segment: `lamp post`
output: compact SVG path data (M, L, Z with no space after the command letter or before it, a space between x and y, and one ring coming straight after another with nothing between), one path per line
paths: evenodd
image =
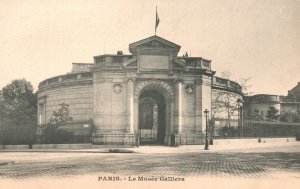
M243 137L243 126L242 113L243 101L242 99L238 99L237 101L238 109L238 121L239 133L239 137Z
M206 121L206 129L205 142L205 146L204 150L208 150L208 114L209 112L206 108L204 112L205 113Z

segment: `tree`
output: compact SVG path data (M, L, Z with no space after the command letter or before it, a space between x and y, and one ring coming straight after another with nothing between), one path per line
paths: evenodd
M74 119L70 116L69 115L69 105L64 103L60 104L58 105L60 105L60 109L56 110L58 111L53 111L52 116L50 119L50 123L53 125L63 125L63 124L73 120Z
M257 109L255 109L253 113L252 117L254 120L261 121L265 120L264 112L262 110L261 112Z
M224 113L226 114L226 118L229 120L232 118L237 116L238 112L238 107L237 103L238 95L232 92L226 91L217 91L213 99L212 107L213 115L219 114L220 113Z
M17 79L19 80L14 80L0 91L0 119L1 133L5 139L2 143L10 144L23 143L33 142L35 133L37 116L37 99L36 94L33 93L33 88L30 82L29 82L24 79Z
M267 111L267 113L266 118L270 121L278 121L280 117L279 110L272 106L271 105Z
M5 119L6 117L7 119L7 110L5 101L2 94L2 91L0 91L0 127L2 122L2 125Z
M18 80L13 80L12 83L3 88L2 89L1 93L2 97L2 106L3 110L1 112L2 116L1 117L5 119L8 122L15 125L21 125L25 123L29 123L36 122L37 110L37 98L35 94L33 92L33 88L30 82L29 82L24 79L20 79Z
M229 122L230 119L235 118L238 114L238 109L239 107L237 103L237 99L241 97L240 96L233 92L222 90L218 90L215 94L212 105L212 111L213 115L220 114L218 113L226 112L226 116ZM251 78L240 78L241 82L238 82L242 88L241 91L242 89L243 94L249 94L248 90L252 86L248 85L248 83ZM232 75L230 71L228 69L227 71L223 71L221 74L223 79L230 79L231 75ZM230 126L230 123L227 124Z
M253 93L254 92L250 91L250 88L253 86L249 84L249 83L251 79L251 77L245 78L241 77L243 78L240 78L238 82L240 85L242 89L242 93L246 96L252 95Z
M212 115L214 116L222 113L226 114L227 124L227 128L225 128L226 133L229 132L229 134L233 134L233 129L230 128L230 120L236 118L240 119L238 116L240 110L239 109L240 105L238 105L238 99L242 97L234 92L223 90L219 90L214 93L214 94L212 106ZM245 95L250 95L249 88L252 86L247 83L249 82L251 78L242 78L237 82L241 87L241 92ZM223 79L230 79L232 74L228 69L227 71L223 71L221 74Z
M69 105L64 103L62 103L57 111L53 111L52 116L50 119L50 123L46 125L45 129L44 127L45 143L67 143L72 142L72 133L71 133L60 128L60 126L62 126L68 122L73 120L74 119L70 116L69 115Z
M237 106L236 101L237 95L236 94L229 91L217 90L214 94L212 106L212 115L214 116L220 113L222 113L226 112L226 117L227 115L228 120L232 118L230 117L233 117L237 109ZM223 79L229 79L231 76L231 72L228 70L221 72L221 74Z

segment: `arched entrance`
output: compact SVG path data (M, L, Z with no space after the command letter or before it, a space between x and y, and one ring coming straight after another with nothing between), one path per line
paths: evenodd
M139 122L138 126L139 128L140 144L164 144L165 140L166 126L166 105L165 100L161 93L157 91L153 90L146 90L141 93L141 94L139 98Z
M169 82L161 80L145 80L143 81L139 81L135 84L134 89L134 123L133 127L139 134L140 144L156 144L161 145L170 143L170 133L172 133L174 129L174 90L172 86Z

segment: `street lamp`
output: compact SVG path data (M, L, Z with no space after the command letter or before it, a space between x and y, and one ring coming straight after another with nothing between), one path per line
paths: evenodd
M206 131L205 142L205 146L204 150L208 150L208 114L209 112L206 108L204 112L205 113L206 121Z
M239 136L243 137L243 125L242 114L243 100L241 99L237 99L238 111L238 122L239 132Z

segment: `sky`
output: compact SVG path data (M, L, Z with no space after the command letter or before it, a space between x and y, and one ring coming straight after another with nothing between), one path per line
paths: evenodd
M186 52L193 56L201 57L212 60L212 68L219 77L223 71L229 70L232 74L231 79L237 81L241 78L252 78L248 83L252 86L249 90L255 94L266 94L287 95L288 90L292 89L300 80L300 0L152 0L99 0L95 1L89 0L0 0L0 89L15 79L24 78L32 83L36 91L38 87L38 83L48 78L67 73L71 71L72 62L93 63L93 56L104 54L114 54L119 50L129 54L128 44L154 35L155 15L155 7L157 6L160 23L157 30L157 35L181 46L180 56Z

